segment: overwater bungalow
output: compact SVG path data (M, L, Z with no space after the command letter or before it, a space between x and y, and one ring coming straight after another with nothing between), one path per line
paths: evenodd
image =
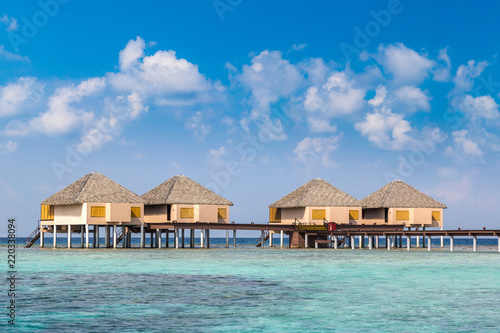
M100 173L92 172L79 179L70 185L45 200L41 204L41 222L40 235L42 248L44 241L44 233L49 232L54 233L54 247L57 241L57 232L67 233L68 237L68 247L71 247L71 234L75 232L81 234L83 247L85 237L85 247L89 247L89 233L93 233L94 248L99 246L99 227L105 227L106 248L109 244L111 227L113 230L113 243L116 247L118 227L122 227L120 238L126 235L130 238L129 227L142 226L144 222L143 211L144 206L141 197L108 178Z
M355 198L340 190L324 180L318 178L312 180L288 194L269 206L269 222L273 223L290 224L299 223L324 225L325 222L334 222L338 224L358 224L361 220L361 203Z
M185 223L203 222L210 223L229 223L229 208L233 203L199 184L186 176L180 175L173 177L156 187L142 195L145 206L144 222L149 223L170 223L174 222Z
M407 227L443 227L443 209L448 208L443 204L402 181L396 180L388 184L361 200L361 204L363 207L363 223L368 225L371 224L403 224Z

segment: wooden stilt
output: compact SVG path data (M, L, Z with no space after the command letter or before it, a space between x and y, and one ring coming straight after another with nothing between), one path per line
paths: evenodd
M71 230L71 225L68 225L67 228L68 228L67 239L67 247L70 248L71 248L72 244L71 233L72 235Z

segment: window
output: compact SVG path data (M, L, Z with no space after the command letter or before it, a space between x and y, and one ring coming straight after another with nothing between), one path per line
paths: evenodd
M180 208L180 218L194 218L194 209L192 208Z
M227 209L225 208L218 208L218 219L226 219L227 217Z
M50 220L54 220L54 206L52 205L42 205L41 208L41 220L45 221Z
M141 207L131 207L131 217L134 218L140 218L141 216Z
M105 217L105 206L91 206L91 217Z
M270 213L269 222L273 223L277 223L281 222L281 208L270 208Z
M398 210L397 212L396 210L396 220L408 221L410 220L409 215L409 211L402 211Z
M315 220L322 220L326 218L326 210L322 209L313 209L312 212L312 219Z
M359 218L359 211L357 210L349 210L349 219L352 220L358 220Z
M440 211L432 211L432 219L436 221L440 221Z

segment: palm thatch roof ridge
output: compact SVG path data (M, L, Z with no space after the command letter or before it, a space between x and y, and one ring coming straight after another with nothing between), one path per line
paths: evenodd
M67 205L89 203L143 203L141 197L105 176L97 172L91 172L45 200L40 204L45 205Z
M402 181L398 180L391 182L368 196L361 200L361 203L364 208L441 208L446 209L446 205L443 204Z
M335 187L322 179L316 178L303 185L277 201L269 206L269 208L295 208L316 206L323 207L360 207L361 205L359 201L353 197Z
M169 179L141 196L145 204L149 205L170 204L191 204L214 205L226 205L233 206L233 203L196 182L188 177L182 175L178 175Z

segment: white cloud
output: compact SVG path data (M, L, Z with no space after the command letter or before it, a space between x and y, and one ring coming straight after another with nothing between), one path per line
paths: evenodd
M424 55L420 54L400 43L397 43L386 46L382 45L378 47L378 53L374 57L378 63L382 65L385 73L390 74L396 84L420 84L427 78L431 69L435 66L435 62Z
M306 172L310 173L313 167L317 165L320 165L324 167L331 167L336 165L332 158L332 153L339 148L339 143L342 137L342 133L341 135L326 137L305 137L302 141L298 142L296 147L293 152L295 161L306 166Z
M13 119L6 127L3 134L14 136L25 136L31 133L41 133L47 135L60 135L77 132L81 133L81 139L76 148L87 153L102 148L106 143L118 138L127 124L149 110L150 106L175 106L177 113L186 108L190 110L201 105L222 100L223 96L223 88L219 82L213 83L198 71L198 67L184 59L177 58L174 51L158 51L149 57L144 50L154 44L146 44L142 38L138 37L129 42L119 55L119 71L107 74L101 77L91 78L72 85L59 86L48 100L45 109L29 121ZM208 133L210 128L199 115L195 115L186 126L194 132L198 140L202 140ZM4 108L2 111L11 113L15 111L12 105L11 109ZM4 99L14 105L11 99Z
M312 113L322 113L328 117L332 117L342 115L348 115L356 112L362 109L365 104L365 90L356 88L354 80L350 76L349 71L333 72L325 83L321 87L313 86L307 90L304 102L304 106L306 110Z
M458 131L454 131L452 134L454 141L455 145L466 155L476 156L480 158L482 157L483 153L479 148L476 142L472 141L468 136L469 132L466 130L462 130Z
M205 123L204 114L200 111L198 111L191 117L186 121L185 125L186 129L193 131L193 133L195 137L199 142L203 142L205 138L210 132L211 126Z
M379 85L376 90L376 94L368 103L370 106L375 108L383 106L387 109L395 109L401 112L409 113L413 113L420 110L426 111L430 111L430 102L431 98L428 91L423 91L419 88L412 86L403 86L395 89L388 92L387 88L383 85Z
M140 59L144 57L144 50L146 47L146 43L141 37L137 37L136 40L130 40L127 44L125 48L119 53L119 65L121 71L126 71L130 69L138 66L140 62Z
M419 88L412 86L404 86L397 89L393 92L393 100L391 104L392 108L411 113L421 110L426 111L430 111L430 102L431 98L428 91L423 91Z
M259 136L264 136L269 140L282 140L286 139L283 124L280 120L272 119L271 110L271 105L278 102L282 98L286 98L290 99L293 95L303 83L304 79L303 75L298 68L282 57L281 52L265 50L252 58L251 65L244 65L240 74L234 76L235 81L251 92L251 96L250 101L252 109L248 117L244 117L240 122L244 130L248 132L252 123L256 125L259 131Z
M244 65L241 73L238 78L241 84L250 90L252 94L253 100L257 107L263 107L265 110L269 108L269 104L275 102L280 98L289 96L293 94L303 82L303 76L298 69L287 60L283 59L281 53L277 51L271 51L265 50L258 55L253 57L251 61L251 65Z
M210 160L208 161L214 165L219 167L224 165L224 163L223 156L227 155L226 146L222 146L218 148L220 149L210 149L206 159Z
M212 84L207 78L198 71L198 66L183 59L176 58L176 51L158 51L150 56L145 56L146 42L138 36L137 40L130 40L125 49L120 52L120 72L107 74L111 87L121 92L140 92L146 99L150 97L155 105L172 105L176 106L191 105L201 101L217 99L223 89L219 83Z
M306 48L307 44L306 43L302 43L300 44L293 44L292 46L292 50L295 51L302 51Z
M385 100L387 95L387 90L385 86L381 85L379 85L376 90L376 94L373 98L368 101L368 104L373 107L377 107L381 105Z
M76 86L73 85L59 88L55 91L54 95L50 97L48 104L48 110L40 114L30 121L30 130L37 131L49 135L65 134L74 130L74 129L90 122L94 116L94 112L75 107L83 98L91 96L102 91L107 86L103 78L92 78L82 82Z
M474 78L479 77L484 70L489 64L487 61L483 61L476 63L476 60L471 60L465 65L460 65L453 80L455 84L455 92L464 91L470 91L473 87L474 82Z
M44 92L44 85L38 82L37 78L27 77L21 77L15 82L0 87L0 117L14 116L23 112L23 107L26 107L28 102L38 102L41 98Z
M432 70L433 75L433 79L438 82L446 82L450 81L451 77L451 61L449 56L447 52L447 48L444 48L439 51L438 59L440 60L440 66Z
M13 17L9 17L7 14L4 14L4 16L0 17L0 23L7 25L6 31L14 31L18 30L19 26L17 19Z
M412 132L412 128L409 122L405 120L401 114L395 114L389 109L382 108L382 109L375 112L367 114L364 121L355 124L355 129L368 138L368 140L380 148L390 150L400 150L411 149L414 141L410 134Z
M0 45L0 58L3 58L9 61L13 61L28 62L29 64L30 60L27 56L22 56L18 54L10 52L7 50L6 50L4 45Z
M467 94L461 99L456 100L457 106L459 110L473 117L478 117L486 119L495 119L500 115L499 110L499 106L493 98L489 95L477 97L473 97Z
M4 144L2 143L0 143L0 153L3 154L7 154L12 153L17 150L18 144L10 140Z
M336 124L332 126L328 120L325 120L312 117L308 117L307 120L311 132L336 132L337 128Z

